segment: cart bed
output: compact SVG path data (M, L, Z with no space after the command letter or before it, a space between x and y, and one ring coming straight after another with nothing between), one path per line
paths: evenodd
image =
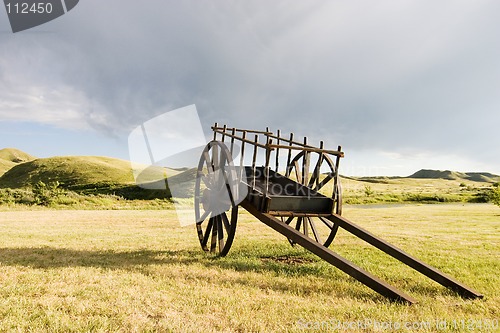
M271 213L272 215L283 216L305 215L312 216L328 215L332 213L333 206L334 202L332 198L327 197L280 174L272 170L269 170L269 179L267 191L265 190L266 183L264 167L255 167L255 179L252 168L247 166L245 170L247 176L248 194L246 199L261 212Z

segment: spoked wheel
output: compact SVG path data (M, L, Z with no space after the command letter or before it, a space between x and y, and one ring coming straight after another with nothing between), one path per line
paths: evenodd
M217 141L211 141L205 148L200 158L196 180L195 189L195 210L196 226L200 243L203 250L208 252L217 253L223 257L227 254L232 244L234 237L237 223L238 207L235 203L235 200L238 196L238 183L237 173L233 164L230 152L224 143Z
M337 171L334 164L329 156L323 153L302 151L292 159L286 170L287 177L295 178L298 183L314 190L319 191L325 188L325 186L333 186L333 195L334 203L333 212L340 215L342 210L342 206L340 181L336 175ZM339 226L324 217L318 216L311 217L306 216L304 217L283 217L282 221L311 238L327 247L331 244L336 235ZM290 243L293 247L296 243L289 239ZM314 168L310 169L311 162L313 160ZM337 182L334 181L337 177Z

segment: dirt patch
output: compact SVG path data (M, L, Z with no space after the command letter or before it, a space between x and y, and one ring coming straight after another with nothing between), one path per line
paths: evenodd
M295 265L314 262L314 260L313 259L298 257L285 255L283 256L278 256L264 257L260 259L264 262L277 262L286 264L291 265Z

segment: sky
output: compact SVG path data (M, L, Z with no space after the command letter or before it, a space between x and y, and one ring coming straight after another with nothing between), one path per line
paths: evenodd
M71 11L47 24L13 34L5 11L0 7L0 147L14 147L39 157L62 155L100 155L129 159L128 136L135 128L164 112L195 104L206 136L214 122L242 128L292 131L298 136L308 136L311 143L325 141L326 148L334 149L340 144L345 154L340 171L344 175L371 176L407 176L422 168L461 171L484 171L500 174L500 37L500 2L495 0L426 0L280 1L244 0L182 1L83 0Z

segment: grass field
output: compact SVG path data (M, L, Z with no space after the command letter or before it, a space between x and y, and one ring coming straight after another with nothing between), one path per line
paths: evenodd
M342 179L343 188L344 188L343 194L345 202L353 204L385 203L422 202L430 203L435 202L486 202L487 193L491 188L491 183L474 181L461 179L440 179L430 178L426 179L410 178L392 178L383 179L371 178L365 179Z
M239 218L235 242L228 256L222 259L201 252L194 227L179 227L174 210L70 210L5 210L0 213L0 332L135 332L212 332L357 331L480 332L499 331L500 305L500 208L489 204L443 204L433 205L346 206L344 216L484 294L483 300L466 300L347 234L340 232L331 248L420 301L412 307L390 302L335 268L321 261L301 248L292 248L283 237L242 211ZM397 328L408 324L411 329Z

